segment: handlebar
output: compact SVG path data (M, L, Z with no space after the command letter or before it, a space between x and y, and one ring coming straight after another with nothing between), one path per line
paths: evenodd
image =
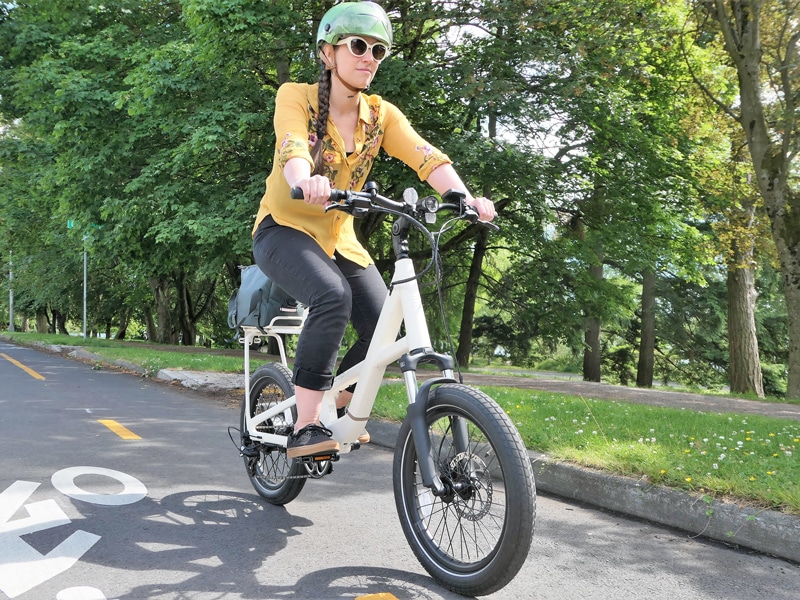
M431 223L431 215L435 219L436 213L442 210L446 210L470 222L487 228L494 231L498 231L499 227L493 223L480 220L477 211L471 206L465 203L465 193L455 190L450 190L441 196L444 202L439 202L435 197L431 196L420 199L413 189L407 190L404 194L404 201L400 202L377 194L377 185L373 182L369 182L365 185L364 192L333 189L325 210L342 210L359 217L370 210L381 210L416 218L422 218ZM303 189L292 186L290 194L293 199L302 200L304 196Z

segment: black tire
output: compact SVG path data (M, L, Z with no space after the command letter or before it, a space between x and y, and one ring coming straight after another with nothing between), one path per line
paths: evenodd
M256 491L269 502L276 505L283 505L295 499L306 484L306 478L294 478L306 475L306 471L301 462L287 458L286 448L257 444L258 456L245 456L244 461L250 481ZM294 387L291 381L291 373L280 363L268 363L258 368L250 378L250 390L249 397L243 401L240 421L243 445L247 445L246 415L254 416L294 395ZM296 409L292 406L291 415L279 415L258 426L257 431L287 435L293 430L293 424L296 419Z
M445 384L433 389L426 411L426 419L431 437L433 459L439 476L452 493L443 497L436 497L423 485L410 424L407 419L401 427L394 453L393 480L396 507L405 536L417 558L429 574L447 589L466 596L486 595L501 589L514 578L527 557L532 539L535 519L536 499L533 471L527 451L514 425L505 413L491 398L479 391L459 384ZM453 422L466 423L467 443L464 450L455 450Z

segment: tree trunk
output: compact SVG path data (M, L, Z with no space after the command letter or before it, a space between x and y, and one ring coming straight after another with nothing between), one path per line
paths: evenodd
M771 128L767 120L762 97L769 95L772 103L777 92L788 106L797 93L797 81L790 75L797 57L798 33L788 30L785 48L772 48L772 55L784 57L777 66L781 72L775 90L762 91L762 76L761 67L763 55L760 32L762 2L757 0L737 1L714 0L703 4L720 25L724 36L724 45L737 70L739 84L741 112L739 120L747 139L749 151L759 186L771 224L772 235L781 265L788 317L789 346L787 399L800 399L800 197L789 185L790 149L796 147L796 113L788 108L781 113L775 128Z
M129 323L129 319L128 310L124 309L120 314L119 319L120 322L118 330L113 339L120 340L125 340L127 333L127 328Z
M472 348L474 315L483 263L488 244L488 229L481 229L477 237L474 251L470 266L469 274L466 285L464 302L462 312L456 358L460 365L468 366Z
M587 320L587 324L585 332L585 342L583 360L583 381L601 382L601 366L602 362L600 338L601 330L601 323L599 318L590 315ZM604 268L602 263L598 263L590 266L590 275L596 279L602 280L604 276Z
M68 331L66 327L66 318L60 311L54 310L52 311L53 319L53 325L54 333L58 333L64 335L68 335Z
M192 318L193 309L189 290L186 282L185 275L182 273L176 277L175 283L178 294L177 310L181 334L181 344L185 346L194 346L196 338L196 328Z
M655 272L652 268L648 268L642 274L643 280L641 302L641 332L637 373L637 387L652 387L654 376L655 327L655 300L656 278Z
M44 310L37 310L36 315L36 331L39 333L49 333L49 324L47 312Z
M473 337L473 328L475 308L484 261L488 246L489 230L481 228L477 236L468 278L466 283L465 298L462 310L462 314L456 358L459 364L468 366L471 353ZM497 135L497 115L491 112L488 116L488 134L490 139L495 139ZM488 196L491 191L491 186L485 185L483 189L483 195ZM499 203L495 208L499 210Z
M143 313L145 321L146 327L146 332L147 340L156 340L158 331L154 321L150 305L143 308Z
M754 304L756 297L753 268L738 261L728 267L727 288L728 318L729 372L729 380L731 391L737 393L754 393L760 398L764 397L761 368L756 333Z
M150 340L169 345L172 341L171 309L169 298L169 283L167 279L163 277L159 278L154 277L150 279L150 283L153 293L157 317L157 328L155 337Z

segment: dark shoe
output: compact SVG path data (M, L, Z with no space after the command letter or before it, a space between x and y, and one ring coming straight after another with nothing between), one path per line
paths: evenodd
M332 438L332 432L328 429L315 424L309 424L297 432L290 434L287 445L287 458L293 458L306 456L323 455L338 452L339 448L338 442Z
M357 440L361 445L365 444L370 443L371 437L368 431L365 428L362 433L358 436ZM336 408L337 413L337 417L340 418L348 412L346 407Z

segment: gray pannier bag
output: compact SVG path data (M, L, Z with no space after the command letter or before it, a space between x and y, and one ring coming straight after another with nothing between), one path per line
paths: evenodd
M230 328L238 330L242 327L256 327L263 332L271 326L295 326L302 325L303 318L302 307L281 288L275 284L261 271L257 265L241 267L241 285L230 297L228 305L228 324Z

